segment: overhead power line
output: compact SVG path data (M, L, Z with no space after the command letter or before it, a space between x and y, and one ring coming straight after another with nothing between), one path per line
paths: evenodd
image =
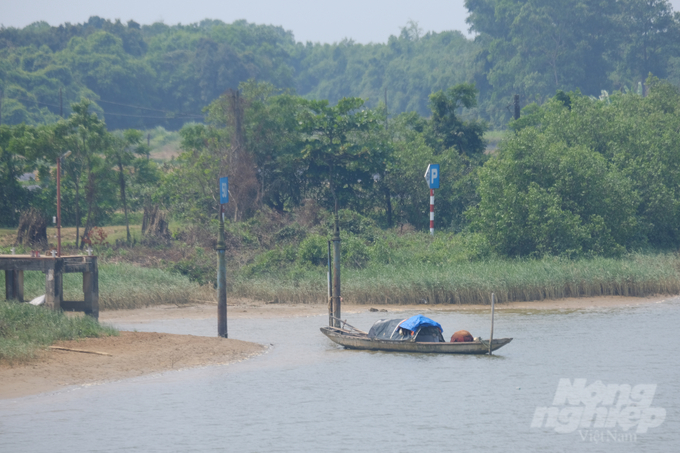
M174 112L160 109L156 109L148 107L137 106L128 104L121 103L100 99L96 102L102 102L110 104L128 107L144 110L155 111L172 114L177 114ZM189 114L185 114L185 116L192 116L198 118L204 118L200 115Z
M204 117L196 115L178 114L172 112L155 109L146 109L151 110L165 112L171 115L177 115L175 116L156 116L138 115L118 113L109 111L105 112L106 115L153 119L201 119ZM13 99L23 101L32 102L37 104L59 108L59 105L44 102L22 97L4 98L6 99ZM140 107L122 104L117 105L143 109ZM113 102L99 100L95 102L106 102L114 104Z

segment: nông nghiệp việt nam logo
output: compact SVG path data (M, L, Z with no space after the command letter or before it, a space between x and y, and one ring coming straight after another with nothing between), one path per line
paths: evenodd
M577 429L585 441L587 437L593 438L593 433L586 430L618 430L636 435L647 433L650 428L656 428L664 422L666 415L666 409L652 406L657 384L640 384L633 386L626 384L606 384L598 380L586 386L586 379L574 379L573 384L570 379L563 378L559 381L552 405L547 407L537 407L531 424L531 428L553 428L558 433L574 433ZM607 433L603 432L594 434L604 439ZM616 435L609 431L609 436L616 439Z

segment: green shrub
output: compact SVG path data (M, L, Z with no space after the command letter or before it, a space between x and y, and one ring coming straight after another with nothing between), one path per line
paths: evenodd
M289 246L267 251L256 256L254 262L241 269L240 274L249 277L257 275L270 274L280 274L283 268L287 267L295 262L297 255L297 246Z
M300 264L310 264L314 266L318 266L327 263L328 259L328 240L324 237L316 235L306 237L300 244L297 255L297 262Z
M350 234L343 235L341 245L341 260L342 264L352 268L356 268L359 269L364 267L368 264L370 257L369 248L361 238Z

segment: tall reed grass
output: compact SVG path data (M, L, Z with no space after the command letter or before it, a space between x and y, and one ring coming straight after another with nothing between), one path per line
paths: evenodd
M122 309L128 309L161 304L187 304L203 294L205 290L196 283L190 281L188 277L156 268L146 268L127 263L117 263L99 265L99 302L101 310ZM24 272L24 299L29 300L45 293L45 275L41 272ZM82 283L82 274L64 274L64 300L83 300ZM4 288L4 272L0 272L0 288Z
M64 313L26 304L1 301L0 306L0 362L6 361L11 363L25 361L35 356L38 350L59 340L66 340L87 337L96 337L114 335L118 334L116 330L109 326L101 325L91 317L87 316L75 317L68 317Z
M395 264L371 264L365 269L342 269L342 295L345 302L361 304L409 304L426 302L430 304L485 304L490 302L490 293L495 292L498 302L539 300L569 297L616 295L633 296L680 293L680 258L674 254L632 254L619 259L603 258L572 260L553 258L538 260L497 260L458 262L436 264L420 261L409 263L400 261ZM100 306L102 310L136 308L160 304L186 304L198 302L215 302L215 289L191 281L188 277L161 269L145 268L126 263L102 264L99 269ZM326 270L322 267L294 268L275 274L228 275L228 288L230 296L275 302L306 303L325 303L327 295ZM44 294L45 276L39 272L25 272L25 300ZM64 279L65 300L82 300L82 278L80 274L65 274ZM0 273L0 288L4 287L4 273Z
M569 297L614 295L629 296L646 296L654 294L680 294L680 260L677 255L667 254L649 255L635 254L619 259L600 258L576 260L549 258L538 260L497 260L449 264L445 266L422 263L407 265L374 265L362 270L342 270L342 297L347 302L362 304L406 304L426 302L430 304L490 304L490 293L495 292L498 302L539 300ZM315 303L325 301L327 296L326 273L319 268L287 276L241 279L233 282L232 291L236 296L279 302Z

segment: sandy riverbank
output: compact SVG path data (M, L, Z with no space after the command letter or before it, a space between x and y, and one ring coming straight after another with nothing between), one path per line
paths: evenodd
M624 297L618 296L571 298L526 302L511 302L496 305L497 310L570 310L608 308L652 304L678 297L665 295L666 296L636 297ZM201 319L214 318L216 314L216 304L203 304L188 306L162 305L134 310L107 311L100 314L100 321L110 323L145 323L157 320L172 319ZM237 299L228 303L228 315L229 319L250 318L266 318L309 316L321 316L327 314L326 304L273 304L243 299ZM424 304L402 305L360 305L344 304L342 308L343 316L368 311L372 308L381 311L392 313L419 311L424 313L477 310L490 310L490 305L430 305Z
M233 339L136 332L122 332L119 337L96 338L57 343L61 347L105 353L111 355L101 355L50 349L43 352L33 362L12 366L0 363L0 399L13 398L57 390L71 386L95 384L160 372L199 366L225 364L242 360L265 351L265 346ZM573 310L607 308L653 304L676 298L678 296L658 296L642 298L613 296L609 297L578 298L497 304L497 310ZM133 324L169 319L208 319L216 317L216 305L206 304L187 306L158 306L133 310L104 311L100 315L100 322ZM229 302L228 313L229 319L322 316L328 313L325 304L270 304L249 300L234 300ZM448 311L489 310L489 306L459 305L354 305L344 304L343 316L375 309L389 313L412 312L432 313Z
M0 364L0 399L13 398L57 390L75 385L91 385L161 372L199 366L225 364L240 361L263 352L267 348L258 344L231 339L141 332L120 332L120 336L57 342L54 346L101 353L106 355L51 349L44 351L34 360L29 363L17 365Z

